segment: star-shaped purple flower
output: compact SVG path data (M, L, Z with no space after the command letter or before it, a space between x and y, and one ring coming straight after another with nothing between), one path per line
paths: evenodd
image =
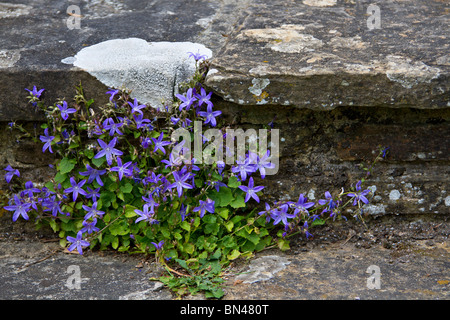
M82 239L82 230L78 231L76 238L69 236L67 236L67 240L72 243L69 247L68 250L69 251L73 251L76 247L78 251L81 256L83 254L82 249L82 247L86 247L90 245L90 243L85 240Z
M140 114L142 114L144 113L140 110L146 108L146 105L139 105L139 104L136 98L135 97L133 105L131 102L128 102L128 103L132 109L131 108L131 113L134 114L136 112Z
M201 217L202 219L206 212L214 213L215 209L215 202L212 200L208 198L207 199L206 201L200 200L199 203L200 204L199 206L194 208L192 212L196 212L200 211L200 219Z
M223 113L220 111L213 111L212 108L213 107L212 104L208 104L206 113L205 111L199 111L198 114L206 119L204 123L204 124L208 124L208 123L213 127L215 127L217 124L216 117Z
M65 120L67 120L69 116L69 114L75 113L77 110L74 108L68 108L67 102L65 101L63 101L63 106L59 105L57 105L61 113L61 117Z
M255 187L254 185L254 181L252 177L250 177L249 181L248 186L239 186L238 188L245 192L246 192L245 202L246 202L251 198L252 198L258 202L260 201L258 195L257 197L257 192L258 192L265 188L264 186L259 186Z
M29 220L27 213L30 209L31 205L31 203L25 203L16 195L14 195L14 197L15 205L9 205L4 207L4 209L10 211L14 211L13 218L12 216L13 222L17 220L19 216L22 216L25 220Z
M190 173L189 172L183 175L180 173L176 171L172 172L173 176L174 176L175 182L169 185L168 184L168 189L177 188L178 195L180 198L183 192L183 189L193 189L192 185L186 182L190 177Z
M188 111L192 105L197 99L195 95L195 89L191 88L187 90L186 95L176 94L176 97L182 102L179 107L179 111L181 111L184 107Z
M103 158L101 157L106 156L106 158L108 165L112 165L112 159L114 155L118 156L123 155L123 152L115 148L114 148L117 142L117 137L114 137L108 144L101 140L102 139L97 139L98 142L102 150L97 153L94 157L96 159Z
M155 146L153 152L157 152L158 149L162 151L165 155L166 153L164 147L165 146L170 144L170 142L168 141L163 141L163 133L162 131L160 135L157 139L153 138L152 139L153 143Z
M78 183L76 182L74 177L71 177L70 179L71 187L68 188L64 190L64 193L72 193L73 199L74 203L75 202L79 194L86 196L87 194L85 190L81 188L83 187L83 186L86 182L86 180L82 180Z
M43 143L44 141L44 147L43 145L42 152L45 152L47 149L51 152L49 153L53 153L51 146L51 142L54 140L55 136L50 136L48 132L48 128L45 128L44 133L44 135L40 135L40 139Z
M7 183L11 183L10 182L15 174L16 175L19 177L20 177L20 173L18 169L13 169L9 164L4 170L8 171L7 172L5 175L5 180L6 178Z

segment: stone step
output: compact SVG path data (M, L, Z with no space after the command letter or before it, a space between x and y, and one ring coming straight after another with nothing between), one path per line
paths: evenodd
M450 134L449 27L449 3L445 1L384 1L376 4L362 0L317 0L263 1L259 0L181 1L155 0L150 2L113 0L81 2L74 7L62 0L40 1L22 0L21 4L0 2L0 122L4 129L11 120L30 122L43 119L43 115L32 111L27 103L25 88L45 88L45 101L52 103L59 99L73 97L75 86L81 82L88 98L94 97L98 106L108 101L108 87L128 87L140 101L154 106L163 99L169 99L192 66L187 51L198 50L213 56L206 83L215 93L215 107L223 110L224 120L242 127L261 127L274 120L281 137L280 174L266 178L270 197L297 199L300 192L309 193L319 199L325 190L348 188L361 174L358 164L373 158L378 145L390 146L390 158L381 164L373 181L378 191L371 211L374 215L400 213L448 214L450 210L449 181L450 146L447 138ZM6 130L0 130L0 164L21 168L38 167L33 176L42 178L48 175L48 160L38 149L18 140ZM159 48L163 44L174 48L163 60L149 48Z
M373 1L315 0L291 1L270 1L254 0L220 52L215 56L206 83L226 100L243 105L265 104L278 105L287 105L318 110L328 110L341 106L411 107L429 109L450 107L450 86L449 76L450 66L449 44L450 22L449 16L450 3L446 1L384 1L375 5Z

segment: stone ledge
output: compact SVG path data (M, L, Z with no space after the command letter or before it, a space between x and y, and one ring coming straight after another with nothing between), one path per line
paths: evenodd
M384 1L379 4L381 29L369 29L366 21L372 17L366 12L372 1L271 1L254 0L247 10L248 14L230 36L228 42L213 60L207 79L207 84L226 100L243 105L265 104L276 105L288 105L319 110L327 110L342 106L373 106L431 108L450 108L450 62L448 37L449 31L448 18L449 4L442 1L429 1L425 4L420 1Z

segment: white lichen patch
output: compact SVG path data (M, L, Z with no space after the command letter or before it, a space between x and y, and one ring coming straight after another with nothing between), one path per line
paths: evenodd
M247 272L238 276L236 280L241 280L245 283L252 283L260 281L268 280L274 277L275 274L285 269L290 263L286 258L274 255L264 256L251 261L249 268Z
M391 191L389 195L389 199L392 201L396 201L396 200L400 199L401 195L401 193L397 190L395 189Z
M12 67L19 61L20 57L20 50L15 49L17 50L0 50L0 69L3 68L8 68Z
M82 49L71 59L62 59L66 63L73 60L73 65L88 72L108 87L121 89L125 87L132 90L131 98L135 98L140 102L155 107L161 107L163 100L169 100L178 92L178 88L181 83L190 79L195 70L195 60L189 56L189 52L198 53L212 58L212 51L201 44L189 42L148 42L142 39L134 38L109 40Z
M401 84L405 88L409 89L421 83L428 83L435 79L439 77L441 70L438 68L429 66L420 61L416 61L412 62L411 59L400 56L389 55L387 58L387 66L386 75L390 80Z
M32 7L24 4L16 4L10 3L0 2L0 19L3 18L15 18L23 15L27 15L32 11Z
M311 6L322 7L326 7L335 6L337 2L337 0L303 0L303 3L306 5Z
M450 207L450 196L447 196L444 201L445 205L445 206Z
M250 92L251 93L256 96L261 96L262 93L265 88L270 84L270 80L269 79L265 79L255 78L253 79L252 80L252 87L251 85L248 89Z
M273 28L251 29L245 30L237 37L248 37L260 42L267 42L266 47L276 52L291 53L311 52L323 46L323 41L309 34L301 33L306 27L299 25L294 25L290 24L288 25L283 25L278 28Z

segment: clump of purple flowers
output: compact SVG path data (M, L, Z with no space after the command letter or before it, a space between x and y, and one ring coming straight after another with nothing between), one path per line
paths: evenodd
M255 215L253 222L261 217L267 227L279 228L279 237L283 239L299 232L311 239L310 228L326 219L341 217L345 198L359 211L367 203L370 190L363 190L363 180L358 181L354 190L334 196L327 190L323 199L311 201L302 193L293 200L277 201L270 204L262 199L267 170L274 168L269 150L259 153L248 151L231 166L222 162L211 164L201 163L183 143L171 139L171 133L182 127L195 136L193 123L200 120L205 128L220 128L222 112L214 108L211 92L207 92L201 84L202 73L198 77L184 93L176 95L173 105L158 109L142 104L136 99L131 99L128 92L112 88L107 92L110 102L100 112L90 108L91 101L79 98L76 103L61 102L48 109L40 100L44 88L29 90L31 103L42 110L50 120L39 139L43 144L42 152L56 153L60 157L53 166L59 173L44 186L28 181L21 187L13 186L20 177L20 171L9 166L5 168L5 181L16 191L4 209L12 212L12 218L29 220L32 213L40 219L48 219L50 225L64 237L70 251L76 250L83 255L83 248L106 244L127 252L133 246L144 252L154 249L161 257L168 253L166 261L182 252L191 254L196 250L210 255L215 245L221 244L226 232L248 237L243 243L257 244L257 227L249 231L232 216L244 214L248 205L260 206L263 200L265 210ZM199 53L190 53L196 64L207 58ZM207 148L210 138L202 135L201 148ZM206 235L214 243L205 244L202 227ZM56 221L63 221L64 229L55 227ZM223 145L225 154L234 152ZM386 156L387 149L383 149L382 158Z

